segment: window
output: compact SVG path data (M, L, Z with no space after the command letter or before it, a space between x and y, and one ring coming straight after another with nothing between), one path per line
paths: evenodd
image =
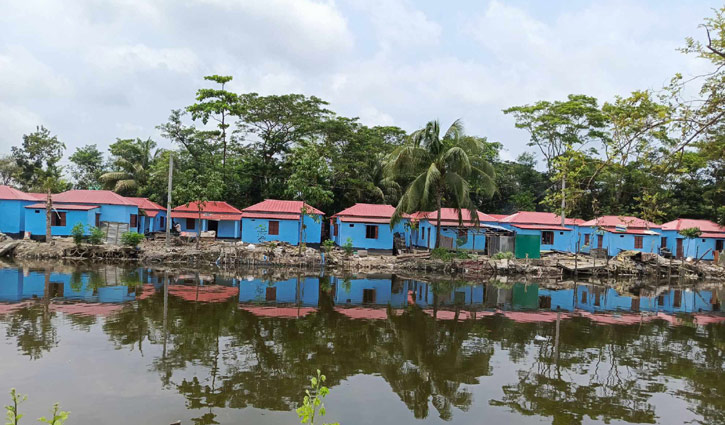
M354 227L354 224L349 224L349 227L352 227L350 228Z
M681 307L682 299L682 291L680 290L675 290L674 292L673 307L677 308Z
M165 217L161 216L163 217L159 217L159 228L161 229L165 229L166 223Z
M634 239L634 248L637 249L642 249L643 247L643 236L635 236Z
M551 296L539 296L539 308L544 309L551 309L552 301Z
M582 292L581 297L581 303L587 303L587 292Z
M667 246L667 237L662 237L661 240L661 246L662 248L666 248Z
M338 236L338 227L336 223L334 221L332 224L333 234L333 236Z
M366 304L374 304L376 301L376 290L374 289L364 289L363 292L363 303Z
M276 301L276 287L267 287L266 289L265 300L268 301Z
M584 245L588 246L590 243L590 236L589 234L585 234L584 237Z
M552 231L543 231L542 234L542 242L540 242L544 245L550 245L554 244L554 232Z
M269 221L269 229L268 234L271 235L279 235L279 221Z
M421 240L425 240L425 233L424 229L421 228L420 230Z
M66 212L55 212L51 214L51 226L57 226L61 227L66 226Z
M135 214L131 214L130 217L130 227L137 227L138 225L138 216Z
M716 251L723 251L724 249L725 244L725 240L716 240L716 245L715 243L716 249Z
M95 216L95 227L100 227L100 213L96 213Z
M192 218L187 218L186 221L186 226L187 230L195 230L196 224L196 220Z
M377 239L378 237L378 226L372 225L366 225L366 238L369 239Z

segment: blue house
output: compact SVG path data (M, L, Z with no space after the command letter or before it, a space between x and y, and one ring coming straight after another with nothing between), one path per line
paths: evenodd
M553 213L521 211L504 218L499 221L499 225L510 230L514 230L517 234L528 235L535 235L541 239L541 243L540 247L541 251L548 251L552 250L566 252L575 252L577 248L578 232L577 219L566 219L563 227L561 217Z
M190 202L190 203L178 206L172 210L171 217L173 221L173 225L179 224L182 232L195 233L198 231L200 226L202 232L209 231L215 231L217 238L239 239L240 235L241 217L241 211L225 202L221 201L209 201L202 204L201 213L201 223L199 223L199 203L195 201Z
M166 231L166 209L160 205L146 198L138 197L127 197L127 199L137 205L139 209L139 216L137 230L138 233L147 234Z
M725 227L711 221L707 220L684 219L680 218L667 223L663 224L661 230L661 246L668 249L677 258L689 257L694 258L701 258L707 260L714 260L716 255L719 256L725 248ZM701 232L700 237L693 239L687 239L678 232L690 228L698 228Z
M389 205L358 203L332 216L331 221L331 238L337 246L342 246L350 240L354 248L372 250L393 251L395 237L401 238L408 246L408 239L406 229L408 225L408 219L403 219L391 228L390 224L395 208Z
M101 227L105 223L115 223L127 225L129 229L137 229L139 208L126 198L111 191L101 190L73 190L52 195L53 209L51 220L51 231L53 236L69 236L73 227L78 223L83 224L86 236L91 226ZM46 222L45 203L41 202L25 206L25 231L36 237L45 236Z
M579 229L582 252L589 252L593 249L603 250L610 256L615 256L621 252L627 250L651 253L658 253L660 249L660 225L636 217L624 216L604 216L582 223Z
M486 247L486 231L497 224L497 219L477 211L478 223L473 220L468 210L461 210L459 215L459 210L452 208L442 208L440 212L441 224L441 247L452 249L459 249L475 251L484 251ZM410 216L411 228L411 245L430 249L436 246L438 211L431 212L419 212Z
M8 186L0 185L0 232L12 237L20 237L25 230L25 206L33 204L39 201L31 195Z
M285 242L294 245L298 245L301 239L304 244L320 244L321 240L323 212L301 201L273 200L268 198L267 200L243 209L241 213L242 219L242 241L254 244L273 241Z

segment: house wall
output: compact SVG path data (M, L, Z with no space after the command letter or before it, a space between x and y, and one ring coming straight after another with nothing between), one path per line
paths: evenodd
M217 238L228 238L239 239L240 233L240 221L230 220L223 220L219 222L217 234ZM197 232L197 226L199 226L199 219L194 219L195 227L191 229L187 227L187 218L172 218L174 224L179 223L181 227L181 232ZM209 228L208 220L202 218L201 223L201 231L207 231Z
M609 256L615 256L625 250L629 250L653 253L659 252L661 237L660 235L639 235L611 232L604 231L603 235L602 248L606 249ZM593 249L597 248L597 243L598 235L594 227L582 227L579 231L579 236L581 247L581 252L589 253ZM634 236L643 236L643 249L634 249ZM585 235L590 235L590 241L588 246L584 246ZM672 243L675 243L673 239Z
M418 229L409 232L410 243L415 246L434 249L436 240L436 231L437 227L434 222L427 220L421 220L418 225ZM483 229L468 228L466 242L462 245L458 247L459 249L481 251L485 250L486 243L485 232ZM458 239L458 228L447 226L441 226L441 235L454 239L454 249ZM430 229L430 236L427 234Z
M25 207L35 202L28 201L8 200L0 200L0 232L10 235L16 236L20 236L25 229Z
M69 236L73 227L79 222L84 225L84 235L89 235L89 226L95 226L95 215L98 209L87 210L89 211L69 210L57 210L57 211L66 213L66 226L51 226L51 234L55 236ZM26 227L25 231L30 232L31 235L45 235L46 229L46 213L45 209L25 209L25 219Z
M260 219L242 218L242 241L249 243L259 243L260 234L258 230L260 225L264 226L265 231L261 233L265 241L279 241L288 243L292 245L298 245L299 241L300 224L300 220L270 220L279 222L279 235L269 235L269 219ZM322 217L315 218L305 215L303 215L303 222L306 226L303 232L303 239L304 243L313 244L319 244L321 240Z
M714 252L716 245L717 238L698 238L689 240L681 235L675 230L667 230L661 232L663 237L667 238L666 244L668 248L673 255L677 255L677 239L682 239L683 250L685 257L699 258L701 257L705 260L714 260Z
M343 222L336 218L338 234L332 238L339 247L347 243L347 238L351 239L353 247L357 249L366 249L389 250L393 249L394 234L398 233L407 241L405 225L402 221L396 224L393 229L386 223ZM374 226L378 228L378 239L370 239L366 238L366 226Z
M130 216L133 214L139 215L138 206L114 205L100 205L101 221L123 223L130 223Z
M554 244L545 244L541 243L541 251L550 250L556 250L566 252L575 252L576 240L578 232L574 230L567 231L557 230L551 230L554 234ZM528 229L521 229L508 225L504 226L505 227L515 231L516 233L524 235L535 235L541 238L542 236L542 230Z

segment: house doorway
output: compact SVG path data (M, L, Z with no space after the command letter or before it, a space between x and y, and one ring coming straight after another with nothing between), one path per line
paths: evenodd
M219 221L211 220L209 220L207 226L208 224L208 229L207 230L216 232L215 233L215 235L218 235Z
M603 245L603 235L597 235L597 247L598 249L602 249Z
M683 258L684 254L683 245L683 239L677 239L676 250L676 258L680 259Z

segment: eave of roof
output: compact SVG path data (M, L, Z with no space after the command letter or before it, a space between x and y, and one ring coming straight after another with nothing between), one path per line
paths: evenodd
M52 208L54 210L90 210L100 208L98 205L76 204L67 204L53 203ZM25 207L25 208L30 209L46 209L46 203L35 203L37 204L32 204Z

